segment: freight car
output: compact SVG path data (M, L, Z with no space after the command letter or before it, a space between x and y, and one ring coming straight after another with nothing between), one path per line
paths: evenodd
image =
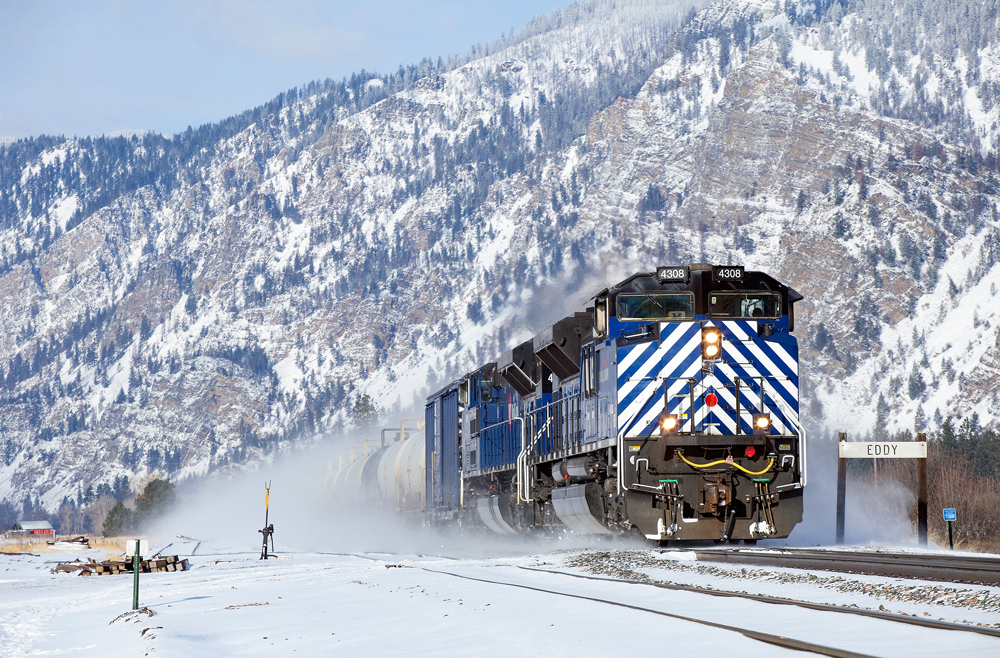
M423 510L429 523L484 527L500 535L563 528L586 534L638 533L657 542L692 540L743 541L785 537L802 518L802 492L806 482L806 434L799 418L797 341L794 335L794 304L803 297L767 274L733 266L694 264L636 274L596 295L589 307L561 320L489 363L448 384L427 398L423 437ZM344 483L355 480L357 492L377 490L365 486L365 469L379 469L377 453L345 468Z
M327 479L327 486L338 505L355 508L372 508L405 515L423 514L425 509L424 490L425 471L423 423L421 419L402 419L399 430L383 430L380 438L366 440L365 444L342 454L337 468L331 470ZM396 436L387 436L391 432Z

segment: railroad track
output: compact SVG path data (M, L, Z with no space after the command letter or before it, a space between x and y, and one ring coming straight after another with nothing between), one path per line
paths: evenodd
M418 567L424 571L479 582L528 590L550 595L572 598L624 608L737 633L754 640L773 645L795 650L809 652L833 658L874 658L868 654L859 653L800 640L793 638L687 616L646 607L597 597L571 593L519 583L485 578L424 567ZM545 573L561 575L574 575L545 570L536 570ZM631 581L616 581L609 579L602 579L612 582L635 584Z
M872 610L763 595L704 588L695 586L620 579L610 577L581 574L556 570L521 566L520 569L589 580L614 582L655 587L668 590L689 592L725 598L737 598L772 604L798 607L813 610L860 616L940 630L961 631L970 632L1000 639L1000 629L903 615L890 612Z
M866 617L885 622L904 624L936 630L971 633L1000 640L1000 629L898 614L885 611L805 601L771 596L682 585L632 580L570 572L549 568L507 565L497 565L551 576L657 588L724 598L734 598L765 604L796 607L813 611ZM406 567L467 580L521 589L624 608L737 633L754 640L777 646L838 658L857 658L870 655L744 627L736 626L610 599L565 591L549 586L541 586L415 565ZM749 561L740 563L758 564L750 561L755 556L791 553L818 553L825 556L834 552L839 559L845 552L850 555L902 557L897 553L887 553L783 549L769 552L725 549L707 549L692 552L730 555L737 553ZM345 552L322 552L321 554L360 558L377 563L386 563L386 557L398 555L391 552L372 554ZM969 557L944 555L942 562L961 562ZM424 556L458 562L462 559L449 556L434 555ZM901 554L906 557L922 558L928 556L919 554ZM992 564L1000 564L1000 559L981 558ZM776 562L778 566L790 566L783 562ZM884 575L886 571L868 571ZM971 556L975 561L979 556Z
M676 549L683 552L694 553L698 561L794 568L909 578L989 585L1000 585L1000 558L996 557L926 553L904 553L894 552L805 549L792 548L756 549L705 548L692 550Z

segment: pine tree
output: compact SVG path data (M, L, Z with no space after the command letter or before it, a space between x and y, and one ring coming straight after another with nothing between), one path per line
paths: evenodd
M884 441L888 439L888 434L887 425L889 414L889 408L883 394L880 393L876 407L876 420L872 435L874 441Z
M922 432L925 428L926 422L926 418L925 413L922 406L918 406L915 417L914 424L914 428L915 432Z
M110 537L121 536L132 532L135 524L135 513L119 501L110 511L104 521L102 532L103 536Z
M150 521L155 519L170 509L176 500L176 491L174 485L167 479L154 479L147 484L140 495L135 498L135 519L138 524L146 524Z
M926 384L923 379L921 372L918 368L918 364L915 363L908 380L908 394L911 399L916 399L922 396L926 388Z
M958 444L953 422L952 418L950 416L946 418L941 427L940 438L942 445L946 452L950 452L956 449Z
M369 427L373 426L377 423L379 416L379 410L370 396L367 393L363 393L358 396L353 409L354 420L357 427Z

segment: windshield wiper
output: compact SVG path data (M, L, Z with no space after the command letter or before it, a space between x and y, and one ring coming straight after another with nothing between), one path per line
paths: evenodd
M666 311L665 306L660 302L655 299L650 295L648 291L640 289L640 290L646 297L650 301L660 308L665 314Z

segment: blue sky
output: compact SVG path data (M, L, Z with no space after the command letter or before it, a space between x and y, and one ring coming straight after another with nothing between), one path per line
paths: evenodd
M151 130L173 135L187 127L224 118L267 101L282 91L315 79L342 77L361 70L393 71L401 64L417 63L422 57L464 53L472 44L488 42L513 28L517 32L533 16L568 4L554 0L458 1L454 0L345 2L337 0L167 0L152 1L96 0L89 2L0 0L0 137L22 137L40 134L95 135L126 130Z

